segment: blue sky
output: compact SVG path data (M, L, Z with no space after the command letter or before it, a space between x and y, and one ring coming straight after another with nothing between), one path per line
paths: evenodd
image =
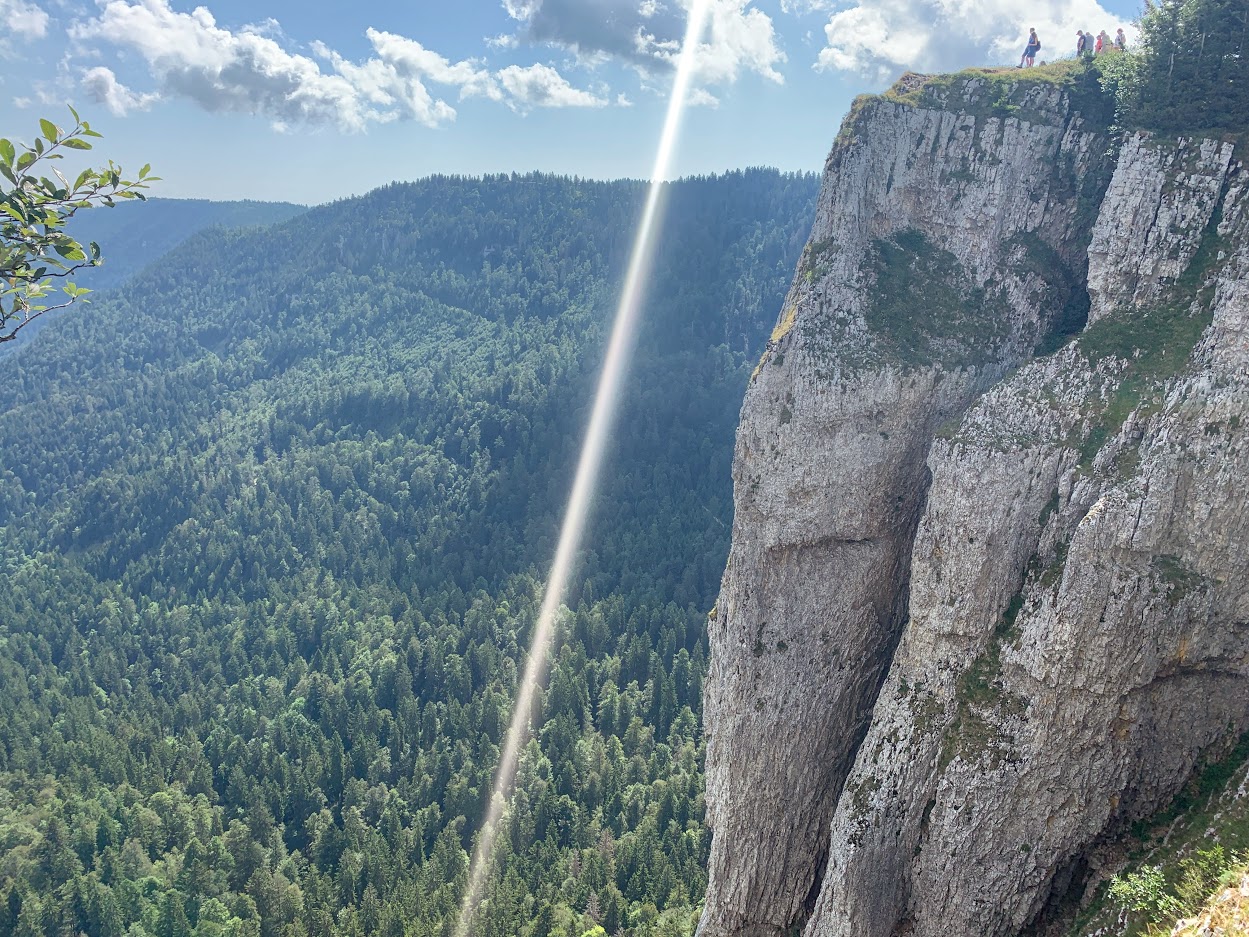
M386 0L356 3L280 0L0 0L0 134L26 139L43 115L57 120L71 101L106 135L96 151L128 167L150 162L163 178L158 194L183 197L279 199L315 203L363 192L387 182L438 173L480 173L539 170L602 178L648 174L688 0ZM680 176L765 164L789 170L818 170L853 95L881 89L904 70L933 71L1016 62L1029 26L1037 26L1049 55L1068 54L1077 28L1112 31L1138 13L1138 0L713 0L712 22L700 50L695 96L675 165Z

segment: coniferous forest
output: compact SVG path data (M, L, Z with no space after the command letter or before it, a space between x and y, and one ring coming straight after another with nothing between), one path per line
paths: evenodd
M431 179L324 206L266 228L211 228L193 235L159 263L57 320L0 365L0 878L0 937L77 934L99 937L305 937L450 934L551 553L644 188L640 183L515 177ZM637 351L551 675L521 767L516 805L482 914L489 935L689 934L705 884L700 702L706 665L705 620L717 589L730 535L732 440L743 389L781 304L813 213L817 177L758 170L673 183ZM100 243L124 264L126 243Z

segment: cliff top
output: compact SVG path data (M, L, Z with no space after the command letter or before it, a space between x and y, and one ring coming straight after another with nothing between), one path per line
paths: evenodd
M1088 121L1108 128L1115 119L1115 96L1105 85L1101 69L1094 62L1069 59L1028 69L1006 68L970 68L954 73L934 75L907 73L878 98L889 102L911 106L954 110L984 117L1018 117L1032 122L1047 123L1065 120L1071 110L1077 111Z

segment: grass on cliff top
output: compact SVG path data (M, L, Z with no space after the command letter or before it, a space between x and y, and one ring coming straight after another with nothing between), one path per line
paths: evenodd
M1102 86L1101 73L1093 61L1071 58L1026 69L1011 67L987 68L971 68L955 73L936 75L906 74L879 98L897 104L955 110L981 117L1017 117L1027 120L1052 123L1064 115L1041 113L1028 106L1028 93L1039 87L1058 88L1066 92L1071 103L1086 119L1109 127L1114 120L1115 100ZM970 95L967 91L973 83L978 85Z

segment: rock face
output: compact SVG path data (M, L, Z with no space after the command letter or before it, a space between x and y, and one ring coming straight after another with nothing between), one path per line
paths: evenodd
M765 358L747 394L736 446L734 544L710 631L713 657L706 697L708 812L714 835L702 935L936 935L1014 935L1033 925L1079 877L1085 850L1171 799L1206 751L1249 726L1249 511L1242 494L1249 464L1243 425L1249 421L1249 189L1231 143L1128 138L1116 156L1100 120L1059 88L963 79L857 104L831 154L811 240Z

